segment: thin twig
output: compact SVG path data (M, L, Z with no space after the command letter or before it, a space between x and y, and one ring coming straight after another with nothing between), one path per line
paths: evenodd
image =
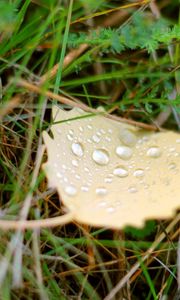
M74 216L74 212L70 212L66 214L61 216L51 218L47 218L42 220L16 220L18 221L12 220L0 220L0 228L4 230L22 230L27 229L46 228L55 227L57 226L64 225L72 221Z
M15 96L4 105L2 106L1 104L0 109L0 121L2 121L3 117L7 115L9 113L15 108L18 106L22 99L22 97L18 94Z
M63 69L68 66L71 62L80 56L89 46L88 44L81 44L79 48L75 49L74 49L67 54L64 59L63 65ZM53 79L51 78L55 77L59 67L59 63L57 63L51 70L46 73L40 78L39 83L41 85L48 80Z
M40 255L39 234L39 230L37 229L35 230L34 231L32 236L33 250L34 253L35 269L37 279L37 283L39 290L39 295L41 300L49 300L49 298L45 291L44 285L43 282L43 277L41 268Z
M66 97L59 95L56 94L50 91L44 90L41 88L22 79L21 79L16 82L19 86L23 87L32 92L42 95L42 94L50 98L50 99L54 99L60 102L61 103L68 105L72 107L77 107L83 109L84 111L91 112L97 114L99 114L98 110L91 108L86 105L82 103L78 103L71 100ZM156 126L143 123L128 119L122 118L117 116L111 115L107 113L104 113L103 116L108 118L111 119L125 123L139 127L143 128L147 130L160 130Z
M22 260L23 254L23 242L24 236L22 232L19 235L18 243L17 244L14 250L14 253L12 265L12 287L15 288L19 288L23 286L22 270L23 258Z
M124 5L114 8L106 10L103 10L101 13L100 11L89 15L78 19L74 21L71 22L71 24L73 24L81 22L92 18L101 16L105 14L107 15L108 14L119 10L124 9L140 6L144 6L142 5L147 4L152 0L142 0L137 2Z

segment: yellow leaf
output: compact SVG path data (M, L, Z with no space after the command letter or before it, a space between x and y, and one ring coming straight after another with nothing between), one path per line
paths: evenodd
M54 106L53 109L53 119L55 124L51 126L52 138L45 131L43 134L45 144L47 148L48 160L43 166L49 182L49 186L56 188L65 207L71 212L73 212L73 220L95 226L103 226L113 228L121 228L127 225L136 226L142 226L145 220L155 218L159 219L171 217L180 206L180 188L179 184L180 166L180 134L169 131L156 133L150 132L119 122L97 115L89 117L85 117L87 113L81 110L76 108L70 111L64 111Z

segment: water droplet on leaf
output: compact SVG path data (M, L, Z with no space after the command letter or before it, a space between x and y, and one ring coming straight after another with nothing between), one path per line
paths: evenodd
M159 147L153 146L155 147L150 147L147 151L147 156L154 158L156 158L160 157L161 153L161 151Z
M133 175L136 177L143 177L144 175L144 170L142 169L138 169L134 171Z
M82 186L81 189L83 192L88 192L89 190L90 189L86 186Z
M119 177L124 178L122 177L127 177L128 175L128 170L123 166L119 166L115 168L113 172L113 174Z
M133 186L132 186L128 188L128 192L131 193L136 193L137 192L137 188Z
M97 149L93 151L92 157L95 162L100 165L107 165L109 162L109 155L107 151L103 149Z
M96 188L96 194L100 196L103 196L107 194L107 189L103 187L98 187L100 188Z
M77 189L72 185L68 185L70 186L66 186L65 189L66 194L70 196L73 196L77 194Z
M83 146L79 143L72 143L71 150L72 148L72 151L76 156L81 157L82 157L84 153Z
M115 212L115 208L111 206L112 207L109 207L105 210L109 213L114 213Z
M128 129L124 129L120 131L120 138L123 143L128 146L134 146L136 143L137 139L135 135L129 130Z
M76 160L72 160L72 165L76 167L78 167L78 161Z
M116 153L120 158L124 159L124 160L132 158L131 157L133 152L132 149L126 146L118 146L116 149Z
M62 174L59 172L56 173L56 174L58 178L62 178Z
M99 143L100 142L100 138L96 135L94 135L93 134L92 139L95 143Z

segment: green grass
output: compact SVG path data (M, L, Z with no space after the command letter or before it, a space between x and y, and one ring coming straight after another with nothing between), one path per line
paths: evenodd
M58 216L62 212L56 192L48 189L44 173L36 167L47 159L46 155L40 157L39 152L42 142L42 131L51 125L51 105L56 101L34 93L16 84L22 78L35 84L59 62L59 66L54 78L45 80L43 88L70 98L75 97L85 104L93 108L101 106L118 116L125 117L149 124L155 123L160 113L164 112L170 107L172 112L161 126L174 130L180 129L180 99L179 95L180 85L180 45L180 24L179 1L157 1L157 7L151 9L148 2L141 6L134 6L123 9L116 24L109 25L106 29L104 24L109 18L113 22L112 13L106 13L110 9L114 9L118 13L117 7L124 4L131 4L131 1L57 0L13 0L0 0L1 17L0 22L0 73L2 85L0 95L2 99L0 103L0 196L1 216L12 220L21 215L34 219ZM52 229L34 230L27 230L23 232L5 231L1 230L0 249L0 300L16 299L98 299L148 299L165 299L160 297L165 296L172 300L177 290L177 233L178 228L176 223L154 248L148 259L142 260L153 244L168 226L172 220L160 222L152 222L139 232L128 228L120 232L111 230L86 227L79 224L70 224ZM88 43L87 50L65 67L63 65L64 56L84 43ZM138 261L139 266L134 274L117 293L117 297L108 298L113 288L117 285ZM13 98L17 94L19 98L18 104L11 110L10 106ZM153 16L158 10L161 14L157 19ZM173 100L171 98L173 91L178 91ZM3 108L9 108L3 116ZM82 22L77 20L86 17Z

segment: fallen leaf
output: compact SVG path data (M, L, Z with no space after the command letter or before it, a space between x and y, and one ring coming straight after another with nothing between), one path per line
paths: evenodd
M77 108L67 111L62 110L55 106L53 108L53 118L54 124L50 127L53 138L46 132L43 133L44 141L47 148L48 161L42 166L47 176L50 187L56 188L64 205L69 211L73 212L73 220L95 226L103 226L113 228L121 228L127 225L141 227L146 219L158 219L171 217L180 206L180 189L179 185L180 165L180 135L174 132L168 131L156 133L149 132L123 123L108 119L100 115L88 116L87 113Z

